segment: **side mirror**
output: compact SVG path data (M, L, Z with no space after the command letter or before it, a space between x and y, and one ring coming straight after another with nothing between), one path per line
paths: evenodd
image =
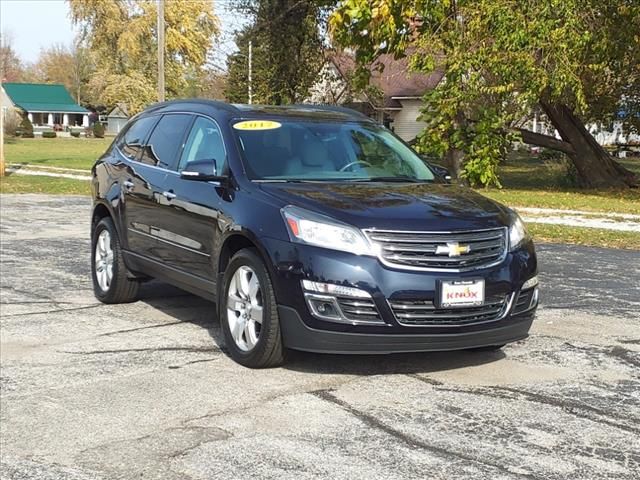
M429 167L438 175L448 182L452 181L452 177L448 169L444 167L430 163L429 162Z
M201 181L223 181L226 177L218 175L217 170L216 159L203 159L190 162L180 173L181 178L188 180Z
M434 163L435 162L439 161L438 158L429 156L422 154L418 154L421 158L427 165L431 170L446 181L451 183L452 176L448 169L439 165Z

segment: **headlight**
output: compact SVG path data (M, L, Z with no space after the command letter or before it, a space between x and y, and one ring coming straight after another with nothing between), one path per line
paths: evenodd
M514 212L513 221L509 229L509 238L510 250L512 251L517 248L530 238L525 226L523 222L519 216Z
M355 228L319 214L300 208L288 205L281 210L287 226L291 240L295 242L304 243L330 249L340 250L360 255L370 253L370 246L363 234Z

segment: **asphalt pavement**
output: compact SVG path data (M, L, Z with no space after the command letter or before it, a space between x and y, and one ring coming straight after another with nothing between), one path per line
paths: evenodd
M225 353L213 304L156 281L144 285L138 303L104 306L93 298L89 273L89 202L86 197L0 196L1 271L0 316L0 479L154 479L183 480L268 478L279 479L640 479L640 252L561 245L539 245L541 306L530 337L493 353L461 352L380 356L345 356L296 353L283 368L255 371L236 365Z

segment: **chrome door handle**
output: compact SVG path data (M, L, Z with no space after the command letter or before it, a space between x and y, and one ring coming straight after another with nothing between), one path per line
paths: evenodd
M123 182L124 187L128 190L132 190L134 186L134 183L128 180Z
M176 194L175 194L172 192L168 191L164 191L162 194L163 196L169 200L172 200L176 198Z

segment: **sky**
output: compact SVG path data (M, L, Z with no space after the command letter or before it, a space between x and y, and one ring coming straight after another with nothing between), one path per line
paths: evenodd
M3 37L7 36L21 60L26 63L32 63L36 61L41 49L56 43L71 44L77 31L72 25L69 15L69 7L65 0L0 0L0 22ZM245 19L230 10L229 0L214 0L214 11L219 17L221 24L221 34L214 46L210 55L213 65L218 69L224 68L227 55L236 50L233 38L234 31L239 29L246 23Z
M74 29L69 18L69 9L67 3L63 0L0 0L0 16L2 35L10 38L12 46L22 60L28 64L37 60L41 48L50 46L56 43L71 44L75 35Z

